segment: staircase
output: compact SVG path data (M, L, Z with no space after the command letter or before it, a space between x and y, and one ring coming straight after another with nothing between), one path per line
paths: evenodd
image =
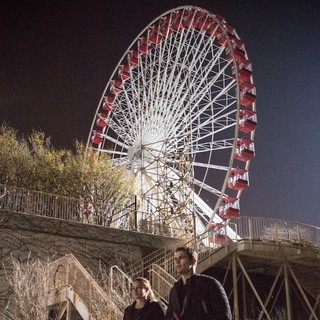
M110 298L81 264L72 254L69 254L55 261L51 265L52 269L51 272L49 288L48 307L59 305L59 310L58 315L55 316L57 320L62 319L65 313L68 314L69 305L71 303L83 320L104 319L109 319L122 320L123 315L116 303Z

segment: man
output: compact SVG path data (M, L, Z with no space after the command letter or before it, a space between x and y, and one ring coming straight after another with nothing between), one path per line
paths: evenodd
M231 320L232 318L229 302L224 289L218 281L212 277L195 273L196 258L195 253L191 248L185 247L178 247L175 251L175 266L179 275L181 275L181 279L177 282L174 285L170 292L169 299L169 303L165 318L167 320Z

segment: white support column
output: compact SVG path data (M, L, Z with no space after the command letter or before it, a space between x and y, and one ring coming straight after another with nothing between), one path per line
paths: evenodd
M287 318L288 320L292 320L292 310L291 303L290 288L290 284L288 274L288 265L287 261L285 261L284 265L284 269L285 287L286 298L287 310Z
M239 307L238 294L237 275L237 264L236 253L233 253L232 258L232 267L233 283L234 301L233 311L234 315L234 320L239 320Z
M66 316L66 320L71 320L71 301L69 300L67 301Z

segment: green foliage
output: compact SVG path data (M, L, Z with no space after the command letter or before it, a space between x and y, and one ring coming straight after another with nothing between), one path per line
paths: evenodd
M22 187L26 186L24 183L29 179L31 174L31 170L30 170L33 166L33 161L28 148L27 143L24 139L18 140L16 131L4 124L0 128L0 184L6 184L11 185L18 184Z
M121 167L113 168L109 157L105 154L97 154L91 150L87 150L85 146L79 142L75 142L75 151L65 150L57 150L51 146L50 138L46 137L44 133L40 132L33 132L28 138L18 137L17 131L3 123L0 129L0 184L25 188L28 189L75 198L81 198L90 195L95 203L100 203L103 208L104 213L112 207L123 205L133 193L134 183L134 177L130 172ZM96 208L99 212L99 204Z

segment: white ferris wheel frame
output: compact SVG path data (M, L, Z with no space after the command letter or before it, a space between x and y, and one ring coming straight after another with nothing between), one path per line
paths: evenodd
M183 6L168 11L156 18L135 38L119 61L105 88L95 113L90 132L87 145L98 152L110 153L114 165L121 165L133 171L137 177L138 193L138 218L140 222L165 223L171 231L170 235L178 235L171 230L190 229L190 224L195 223L196 234L201 233L213 223L219 223L239 214L239 202L242 191L249 185L248 174L249 165L254 153L254 135L256 126L255 89L252 76L252 66L243 43L233 26L222 17L199 7Z

